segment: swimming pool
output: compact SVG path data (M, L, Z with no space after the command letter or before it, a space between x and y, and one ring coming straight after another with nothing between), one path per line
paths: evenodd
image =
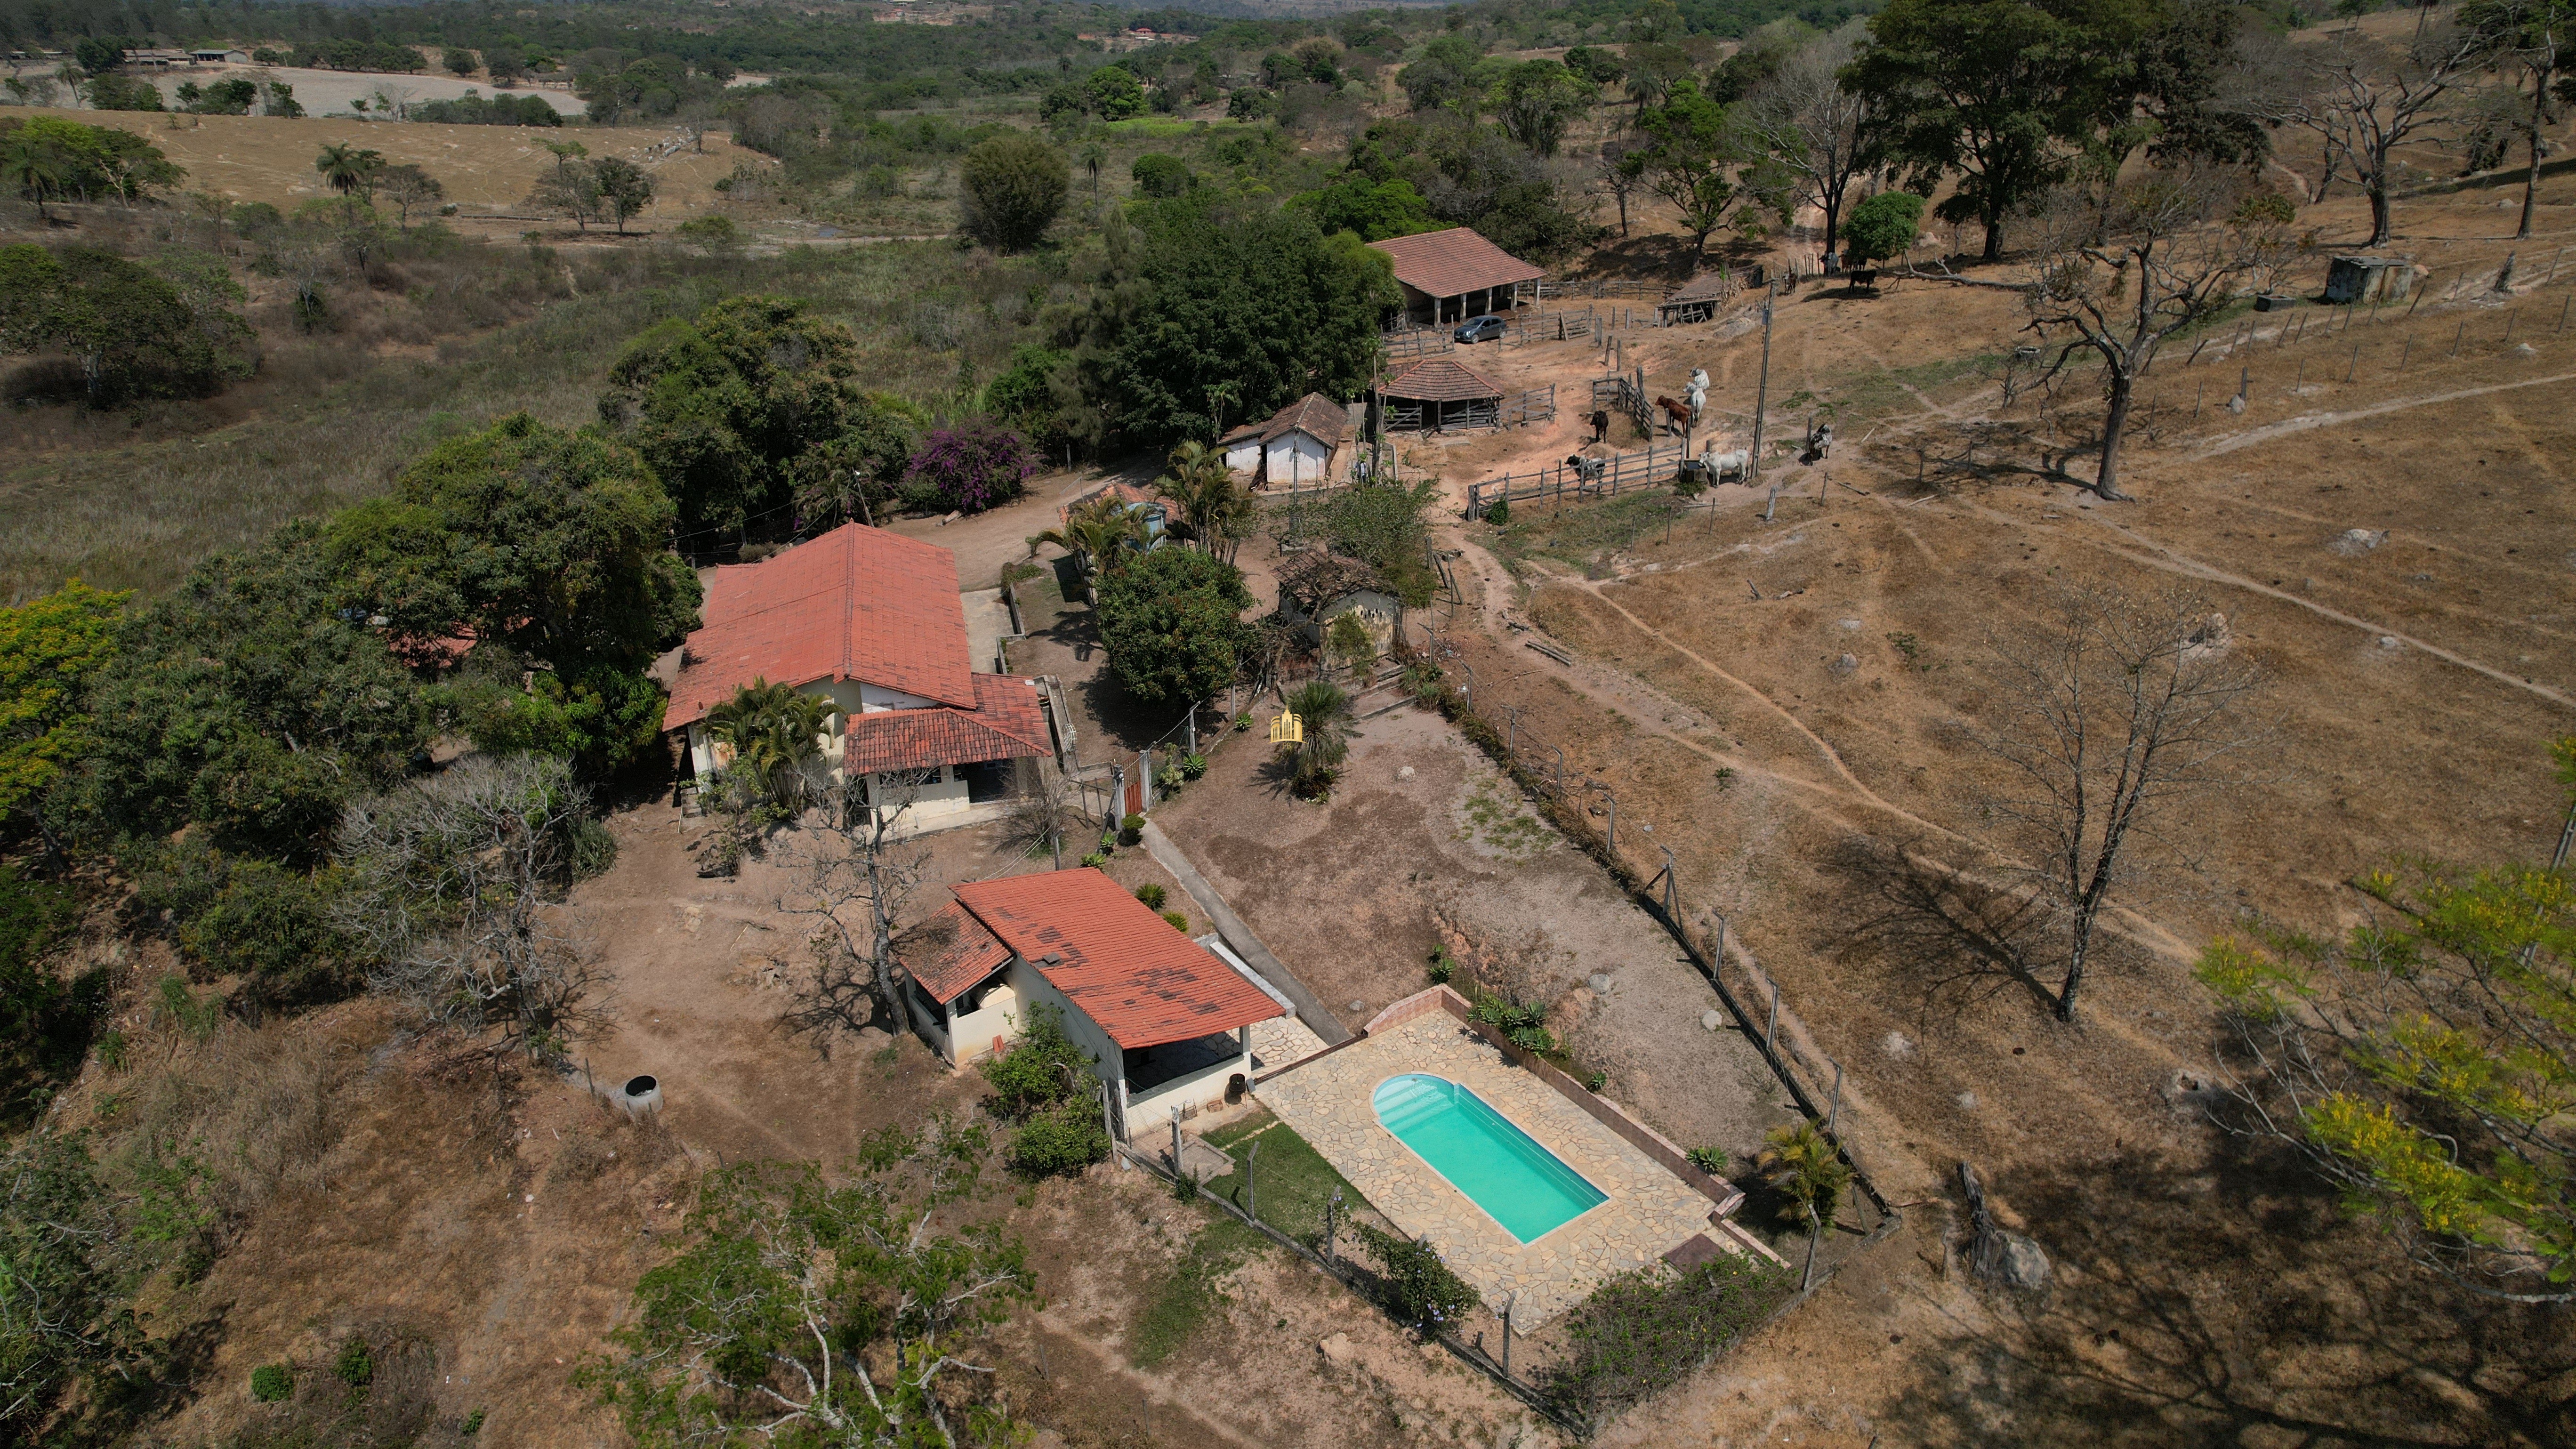
M1606 1200L1607 1196L1466 1087L1423 1072L1390 1077L1376 1087L1371 1099L1378 1121L1426 1163L1525 1245Z

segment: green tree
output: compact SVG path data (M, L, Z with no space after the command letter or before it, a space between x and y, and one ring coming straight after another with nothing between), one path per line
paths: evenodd
M228 309L246 294L221 271L179 273L190 285L110 252L74 245L52 253L31 242L0 247L0 346L19 352L60 352L78 363L91 407L112 407L138 398L209 395L251 370L249 351L254 335L246 320Z
M1019 251L1034 246L1061 211L1070 189L1069 166L1063 153L1039 135L1016 131L986 139L970 151L960 167L961 229L970 237L1002 251Z
M1230 561L1255 516L1250 496L1235 478L1222 451L1192 439L1179 444L1168 454L1168 470L1152 486L1173 504L1190 536L1201 550Z
M334 190L346 197L371 198L376 179L386 165L381 153L371 149L363 149L347 143L325 144L315 160L314 169Z
M1886 191L1867 198L1855 205L1842 230L1843 255L1849 265L1900 258L1913 246L1918 234L1926 199L1908 192Z
M2576 1066L2576 886L2566 871L2569 838L2576 837L2576 736L2552 746L2571 812L2552 864L2473 868L2427 859L2371 872L2354 882L2372 917L2339 938L2257 927L2213 941L2196 973L2224 1002L2236 1036L2228 1127L2292 1145L2359 1210L2383 1223L2418 1263L2479 1293L2519 1302L2576 1303Z
M1638 125L1651 142L1643 157L1649 188L1680 211L1683 229L1692 236L1695 259L1704 256L1706 240L1753 191L1738 186L1738 178L1749 158L1724 108L1703 94L1687 79L1674 85L1665 104L1643 114Z
M679 509L683 551L741 528L752 514L773 512L788 503L796 460L850 431L859 397L854 381L856 345L846 326L809 318L803 303L776 296L750 295L728 298L691 319L665 321L640 335L613 366L598 410L641 454Z
M1597 87L1555 61L1531 60L1510 67L1487 93L1486 106L1507 135L1541 157L1555 156L1567 126L1597 100Z
M1439 36L1426 44L1420 58L1404 67L1397 78L1413 112L1427 112L1444 108L1468 96L1482 52L1475 42L1459 34Z
M83 700L90 681L113 656L115 631L127 594L100 591L73 579L54 592L0 613L0 826L16 827L34 819L44 794L87 753L91 737Z
M47 196L137 201L177 185L186 173L140 135L113 126L92 126L62 118L40 116L23 119L0 117L0 176L21 196L41 204Z
M1075 158L1086 169L1093 192L1098 193L1100 172L1108 159L1108 149L1097 139L1085 140Z
M1343 690L1325 680L1311 680L1285 695L1285 708L1299 718L1303 737L1295 744L1283 745L1280 752L1288 758L1293 789L1302 796L1314 799L1328 792L1347 754L1347 732L1351 710L1349 698Z
M1303 212L1222 203L1214 196L1198 193L1138 210L1145 238L1138 272L1149 288L1116 330L1103 370L1126 427L1141 440L1162 443L1214 435L1212 387L1228 386L1241 415L1265 416L1310 390L1348 398L1372 384L1380 359L1379 322L1401 300L1387 259L1346 232L1327 238Z
M786 685L774 685L758 677L706 713L704 731L723 745L730 755L723 769L737 776L750 796L793 812L808 802L814 783L810 767L821 755L820 737L834 706L828 698L803 694Z
M1131 166L1131 175L1137 195L1155 198L1177 197L1189 189L1195 178L1188 165L1177 157L1159 153L1149 153L1139 157Z
M637 454L597 435L556 430L519 413L482 432L446 439L403 470L392 495L344 512L327 526L329 564L349 605L383 621L387 635L412 657L428 658L469 637L476 651L497 651L455 687L469 727L489 748L539 749L578 757L589 769L614 769L650 745L658 731L661 695L643 676L655 656L679 642L696 623L699 588L694 573L666 549L676 510ZM544 686L518 684L528 663L549 676Z
M1566 68L1594 86L1606 85L1620 80L1626 74L1626 66L1618 54L1605 48L1578 45L1568 49L1562 61Z
M0 1123L16 1129L46 1104L55 1088L77 1075L108 993L106 973L99 969L67 982L46 957L71 933L81 914L71 892L59 884L25 881L14 866L0 865Z
M1128 69L1112 64L1093 71L1083 85L1087 109L1104 120L1113 122L1141 115L1146 109L1146 96L1142 83Z
M811 446L788 462L794 503L804 529L823 532L846 522L872 520L877 509L890 506L909 464L919 432L929 417L923 409L903 398L877 392L850 400L841 416L841 430L835 437Z
M479 66L479 59L474 50L450 46L442 48L441 63L444 68L456 76L470 78Z
M149 82L113 73L92 76L81 88L92 108L103 111L134 112L159 112L166 109L161 92Z
M407 231L409 216L416 210L424 210L443 201L445 197L443 185L417 165L404 164L387 167L380 175L380 185L385 194L397 207L399 227Z
M0 1261L8 1270L0 1282L0 1379L11 1391L0 1399L0 1429L25 1443L38 1440L66 1390L80 1377L135 1363L146 1335L117 1284L127 1233L116 1212L116 1196L98 1179L80 1137L40 1132L25 1137L0 1157Z
M1042 546L1055 545L1071 555L1087 576L1122 566L1145 542L1143 522L1134 507L1112 492L1105 491L1070 509L1061 527L1044 531L1026 538L1031 558Z
M620 235L625 234L627 220L642 211L655 195L655 182L651 176L633 163L619 158L611 157L600 160L591 170L602 208L613 220Z
M1779 1221L1785 1226L1807 1226L1812 1219L1816 1232L1831 1229L1837 1217L1840 1201L1851 1180L1851 1169L1840 1160L1839 1149L1815 1122L1810 1120L1775 1127L1766 1135L1766 1146L1756 1159L1756 1172L1777 1197Z
M1982 225L1984 261L2001 260L2006 221L2068 175L2074 162L2111 121L2127 118L2136 78L2126 59L2144 32L2148 11L2125 0L2094 0L2089 4L2042 5L2025 0L1895 0L1871 21L1871 38L1846 71L1846 80L1888 118L1872 158L1906 168L1917 191L1928 195L1944 177L1956 177L1955 188L1935 212L1943 221Z
M1235 679L1239 660L1250 641L1250 627L1240 617L1254 603L1238 569L1208 554L1166 546L1149 552L1106 574L1099 586L1095 614L1112 673L1131 694L1148 705L1175 707L1208 699Z
M2557 117L2556 103L2569 98L2552 92L2576 47L2576 0L2472 0L2459 11L2458 25L2475 37L2491 65L2512 70L2531 92L2528 106L2517 118L2514 128L2527 147L2528 163L2516 239L2530 237L2548 127Z
M1351 232L1367 243L1439 229L1442 223L1434 220L1422 195L1411 182L1401 178L1374 180L1364 173L1346 172L1324 187L1292 198L1291 205L1310 212L1323 233Z
M341 607L345 592L326 562L318 524L288 524L258 550L208 559L173 594L128 617L119 629L115 655L93 677L88 703L95 746L70 786L80 822L105 840L163 836L194 822L218 846L284 859L308 861L327 847L343 807L360 793L392 782L431 735L435 720L409 670L389 652L383 635Z
M1011 1423L995 1399L991 1377L961 1355L1036 1293L1022 1248L991 1221L945 1229L941 1209L972 1194L986 1148L983 1131L942 1126L917 1139L892 1130L873 1136L837 1187L815 1164L755 1163L715 1172L699 1188L682 1253L638 1282L631 1322L612 1333L613 1355L587 1363L580 1374L646 1449L692 1444L766 1441L783 1430L816 1445L931 1446L1007 1442L1027 1431Z
M51 220L44 207L49 197L63 192L72 173L69 160L22 124L9 129L0 139L0 181L5 181L15 194L36 204L40 221Z

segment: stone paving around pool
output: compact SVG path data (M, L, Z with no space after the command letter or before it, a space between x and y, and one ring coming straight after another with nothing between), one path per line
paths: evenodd
M1428 1239L1496 1313L1515 1291L1514 1325L1533 1329L1584 1298L1614 1273L1654 1265L1663 1254L1711 1226L1712 1202L1442 1010L1429 1011L1259 1083L1256 1097L1300 1135L1405 1234ZM1381 1081L1406 1072L1426 1072L1465 1085L1607 1195L1607 1200L1525 1246L1379 1124L1371 1097Z

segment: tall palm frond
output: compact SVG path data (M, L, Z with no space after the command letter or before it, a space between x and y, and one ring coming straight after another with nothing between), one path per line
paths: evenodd
M1192 440L1175 447L1169 456L1170 471L1152 485L1172 503L1202 551L1230 559L1252 519L1253 509L1249 495L1236 481L1220 450Z
M1113 492L1106 491L1072 508L1061 527L1030 536L1026 540L1032 558L1041 546L1052 544L1065 550L1087 569L1113 570L1122 565L1131 545L1140 549L1145 541L1144 525L1134 508Z
M821 755L820 737L834 706L829 699L808 695L757 677L728 700L710 709L704 723L708 735L731 746L735 756L728 768L742 776L756 794L780 805L794 806L803 802L809 783L806 766Z

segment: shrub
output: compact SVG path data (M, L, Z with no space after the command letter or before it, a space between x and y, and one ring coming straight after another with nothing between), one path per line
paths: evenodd
M1159 911L1164 907L1167 899L1167 892L1160 884L1148 882L1137 887L1134 893L1137 899L1151 909Z
M1499 1030L1515 1046L1542 1056L1554 1055L1558 1050L1558 1044L1545 1025L1545 1007L1524 1005L1499 994L1486 993L1478 996L1473 1007L1476 1019Z
M1100 852L1088 852L1079 857L1078 864L1083 867L1090 868L1098 868L1104 866L1109 861L1109 856Z
M1915 242L1925 203L1924 197L1903 191L1886 191L1867 198L1855 205L1843 222L1840 235L1845 265L1856 265L1869 261L1894 259L1903 255Z
M1585 1083L1587 1091L1597 1094L1603 1091L1606 1085L1606 1071L1596 1070L1587 1077Z
M1061 1009L1041 1003L1030 1006L1021 1037L1007 1052L985 1059L978 1069L995 1090L994 1112L1008 1120L1027 1121L1073 1096L1076 1090L1092 1080L1092 1064L1065 1033ZM1087 1093L1074 1099L1087 1100Z
M1630 1271L1607 1280L1566 1318L1567 1356L1539 1373L1540 1389L1557 1407L1592 1425L1685 1379L1757 1324L1794 1290L1794 1279L1784 1271L1762 1267L1741 1255L1723 1254L1676 1276L1657 1269Z
M293 1380L289 1366L283 1363L270 1363L257 1366L250 1376L250 1390L253 1400L263 1403L272 1403L284 1401L292 1392Z
M1236 679L1240 660L1252 644L1252 629L1240 616L1255 603L1239 569L1221 559L1194 549L1162 547L1107 568L1096 589L1095 622L1109 657L1109 668L1128 692L1145 705L1176 707L1210 698Z
M1076 1100L1032 1118L1018 1130L1005 1152L1006 1165L1017 1175L1029 1179L1074 1175L1092 1164L1106 1160L1110 1150L1107 1135L1097 1113L1089 1103Z
M1184 756L1179 763L1180 774L1184 780L1195 781L1204 775L1209 763L1203 754L1190 754Z
M1131 166L1131 175L1138 195L1159 198L1177 197L1189 189L1194 179L1190 167L1178 157L1160 153L1149 153L1138 158Z
M1779 1197L1778 1219L1785 1225L1805 1226L1812 1208L1817 1231L1829 1230L1834 1224L1840 1200L1851 1179L1851 1169L1841 1162L1834 1144L1812 1120L1776 1127L1767 1135L1765 1148L1755 1162L1764 1184Z
M1409 1240L1360 1222L1353 1227L1381 1266L1375 1292L1382 1306L1401 1321L1428 1334L1438 1332L1465 1313L1476 1299L1472 1289L1447 1266L1427 1240Z
M1712 1147L1695 1147L1685 1152L1685 1159L1691 1167L1713 1178L1723 1178L1729 1164L1729 1157L1725 1149Z
M1457 964L1448 952L1447 947L1436 947L1430 956L1427 972L1430 981L1436 985L1449 983L1456 970Z
M908 464L904 479L905 488L925 490L922 495L937 511L981 512L1019 496L1037 466L1022 438L1010 429L979 419L952 428L932 429Z
M1498 499L1484 510L1484 518L1487 523L1499 527L1506 526L1510 523L1509 499Z
M374 1375L374 1362L368 1345L362 1337L353 1336L341 1349L332 1364L332 1373L350 1387L363 1389L371 1383Z
M243 989L249 1001L271 1007L313 1004L345 997L360 985L346 940L331 916L341 877L331 869L311 873L252 856L218 851L190 841L169 849L140 874L136 903L147 912L167 912L179 951L206 975L250 977Z
M1146 822L1142 814L1130 814L1123 817L1120 823L1121 837L1119 843L1123 845L1136 845L1141 837L1141 832Z
M1186 935L1189 927L1189 920L1185 913L1175 910L1161 912L1162 919Z
M1070 165L1064 153L1041 137L1025 132L1013 131L985 140L968 153L960 169L961 228L968 236L1004 251L1022 250L1036 243L1061 211L1070 189Z

